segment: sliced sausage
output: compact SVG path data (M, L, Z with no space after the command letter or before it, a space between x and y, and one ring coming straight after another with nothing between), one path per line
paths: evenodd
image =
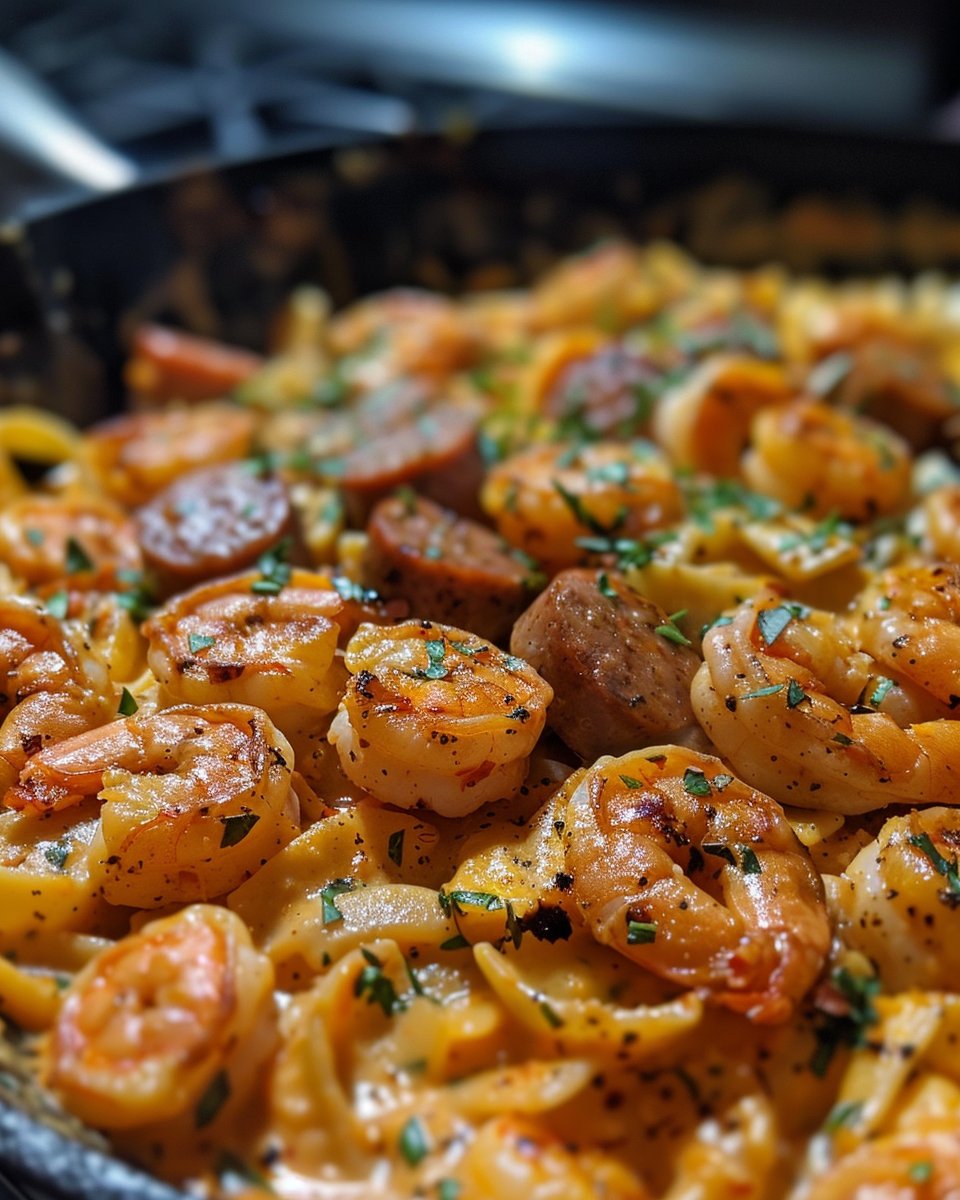
M375 503L400 485L414 483L429 488L435 476L458 471L477 483L478 459L476 444L478 413L472 406L443 402L408 415L401 421L386 419L374 429L363 421L353 447L327 467L332 481L340 486L347 502L349 516L361 524Z
M530 601L536 582L528 560L510 550L494 532L422 497L390 497L377 504L368 526L368 543L364 565L364 582L386 599L403 598L409 601L411 615L467 629L490 641L505 643L514 622Z
M138 511L137 522L141 547L146 561L156 574L161 589L166 595L203 580L242 570L293 531L291 509L284 485L275 477L258 475L243 464L231 464L193 472L182 477Z
M637 594L617 573L578 568L561 571L516 623L510 642L511 652L529 662L553 687L556 695L548 711L548 725L588 763L605 754L619 755L647 745L674 741L685 728L695 723L689 695L691 682L700 662L695 652L655 629L670 626L668 615L657 605Z
M138 330L134 338L132 358L127 368L127 382L134 393L156 400L178 399L191 401L223 397L263 367L264 359L250 351L161 326L145 325Z

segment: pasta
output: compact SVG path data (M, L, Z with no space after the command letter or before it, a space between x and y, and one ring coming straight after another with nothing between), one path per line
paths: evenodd
M451 299L398 289L334 312L314 296L274 360L246 362L232 397L184 395L83 432L29 410L0 415L0 1016L54 1105L107 1136L116 1152L201 1198L280 1196L291 1200L729 1200L923 1200L960 1195L960 472L951 456L960 386L960 330L953 287L938 279L840 286L700 268L672 246L609 243L559 264L527 292ZM221 378L222 349L189 342L196 382ZM15 468L20 456L51 467L34 487Z

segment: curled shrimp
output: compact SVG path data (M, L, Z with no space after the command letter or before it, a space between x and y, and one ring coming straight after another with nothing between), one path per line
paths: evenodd
M342 597L327 576L295 569L288 584L272 593L257 593L259 575L250 573L202 585L175 597L147 621L143 630L149 641L148 663L159 683L161 703L205 704L220 702L251 704L263 709L289 738L336 709L347 677L337 653L338 643L354 632L363 619L375 620L379 612L370 604Z
M55 744L32 757L4 798L9 808L57 812L93 795L101 798L100 831L91 848L103 896L111 903L149 909L222 895L238 886L298 833L298 803L291 788L292 754L288 742L261 710L241 705L181 706L146 716L132 716Z
M851 520L866 520L898 510L908 497L910 485L910 452L905 442L888 428L863 417L831 408L823 404L802 399L783 406L761 410L753 419L751 430L752 448L743 456L743 474L751 487L784 503L789 508L803 508L812 516L823 517L834 513Z
M783 603L771 592L762 592L736 609L728 622L708 630L703 639L704 661L694 678L690 696L696 716L718 750L744 779L784 803L845 813L863 813L891 804L960 803L957 723L947 720L924 720L902 728L884 708L894 691L867 656L856 652L850 636L826 615Z
M829 949L830 931L820 878L777 803L730 775L720 759L676 747L656 747L615 758L601 758L586 774L572 795L565 814L566 868L574 880L573 895L594 937L665 979L703 991L710 1000L767 1024L787 1021L820 972Z
M841 935L848 946L869 956L885 984L890 990L954 988L960 967L960 951L955 934L956 911L960 904L960 877L957 872L957 860L960 849L960 817L954 809L936 807L892 817L885 822L876 839L861 849L837 881L834 896L841 918Z
M954 563L960 563L960 484L948 484L935 489L926 496L922 507L927 538L935 555L944 560Z
M681 519L683 508L681 496L665 457L648 442L638 441L631 443L597 442L584 446L538 446L512 456L491 468L481 494L481 503L507 541L535 558L550 573L572 566L585 559L577 539L599 534L633 538Z
M859 646L897 680L911 684L940 705L937 716L956 715L960 700L960 564L936 563L927 565L902 565L890 568L876 575L858 597L852 612L852 620Z
M0 512L0 560L31 587L68 583L71 589L92 589L109 590L117 587L118 572L140 570L142 563L133 522L114 503L96 496L72 494L64 496L29 495L15 501Z
M9 787L30 755L52 743L109 721L116 713L117 700L108 665L87 641L82 628L72 622L62 622L30 599L6 595L0 601L0 787Z
M160 1123L195 1109L197 1125L209 1124L221 1113L201 1104L205 1093L235 1102L253 1082L253 1073L272 1044L275 1025L272 964L255 950L243 920L225 908L196 904L171 917L153 921L96 956L71 983L44 1050L45 1078L68 1110L94 1126L118 1130Z
M250 411L223 404L199 404L187 409L170 409L121 416L90 429L83 438L83 457L89 471L108 495L126 507L134 507L146 502L181 475L199 468L232 461L244 457L250 450L256 419Z
M960 1134L955 1127L945 1122L943 1128L899 1131L870 1141L842 1158L799 1194L803 1200L954 1200L960 1193Z
M466 631L426 621L409 621L387 628L363 624L346 647L346 665L353 674L329 733L347 777L379 800L405 808L423 805L444 816L462 816L495 799L512 796L523 782L531 752L544 727L547 707L553 696L552 688L523 660L503 653L490 643Z
M676 466L706 471L718 477L731 478L739 474L741 456L749 444L751 419L761 409L787 402L792 392L783 367L750 357L714 355L707 359L689 376L663 396L653 414L653 433L658 443L663 446Z

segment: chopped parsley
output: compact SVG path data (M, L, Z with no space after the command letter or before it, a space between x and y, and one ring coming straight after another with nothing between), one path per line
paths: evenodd
M810 698L797 681L791 678L788 682L787 695L787 704L789 708L796 708L800 703Z
M70 842L65 839L61 839L45 848L43 853L46 860L58 871L63 870L66 860L69 855L71 848Z
M228 1150L223 1150L217 1157L215 1169L220 1185L227 1191L244 1191L252 1186L274 1195L274 1190L264 1176Z
M214 645L217 640L215 636L209 635L191 633L188 637L188 645L191 653L195 654Z
M462 1190L462 1184L459 1180L447 1177L438 1181L438 1200L457 1200L461 1194Z
M229 1078L225 1070L221 1070L214 1077L200 1098L195 1109L194 1121L196 1129L201 1129L211 1124L231 1094Z
M864 1106L862 1101L847 1101L836 1104L828 1115L823 1127L826 1132L832 1133L842 1128L851 1126L856 1124L862 1112Z
M629 464L624 461L616 461L587 469L586 474L589 481L610 483L621 487L626 485L629 479Z
M741 869L745 875L756 874L762 873L762 867L756 854L752 848L746 845L738 845L737 848L740 854L741 864L740 862Z
M823 397L829 396L851 371L854 364L853 358L847 353L839 351L819 361L808 374L806 384L808 390L818 396Z
M389 859L398 867L402 865L405 833L405 830L401 829L392 833L389 837L387 851Z
M376 601L379 597L375 590L363 588L360 584L355 582L344 576L334 576L331 580L331 584L334 589L344 601L351 601L362 604Z
M643 782L631 776L621 774L619 777L627 788L633 790L642 789L644 785Z
M875 707L879 707L892 689L896 686L893 680L886 677L880 676L874 689L870 697L870 704Z
M417 1166L429 1152L429 1147L425 1131L422 1124L418 1118L414 1116L407 1121L400 1132L398 1144L401 1155L410 1166Z
M724 773L720 773L715 776L713 780L713 784L717 789L719 791L723 791L730 783L734 782L734 776Z
M560 1028L565 1022L546 1000L541 1000L538 1007L545 1020L550 1027L554 1029Z
M47 611L53 616L61 620L66 618L69 607L69 596L66 590L60 590L53 594L47 599L46 604Z
M251 812L228 816L219 818L223 826L223 831L219 848L228 848L237 844L245 839L260 819L259 815Z
M844 746L849 746L853 744L853 739L841 732L838 732L833 735L832 741Z
M597 583L599 593L606 598L614 601L618 600L618 595L615 589L610 582L609 575L605 572L599 572Z
M582 499L570 491L557 479L552 479L552 486L564 502L578 523L589 529L593 534L599 537L608 538L625 522L627 514L625 510L621 510L612 526L607 526L595 518L586 508Z
M689 647L692 643L677 626L676 622L686 616L688 610L684 609L668 615L668 623L655 626L655 633L676 644Z
M766 646L771 646L784 631L794 618L795 614L791 608L785 605L779 605L772 608L762 610L757 616L757 625L761 636Z
M358 998L365 998L369 1005L378 1004L386 1016L390 1016L406 1007L403 1000L398 994L392 982L383 971L383 964L377 955L361 946L361 952L366 964L356 978L354 986L354 995Z
M267 551L257 560L256 567L262 577L251 583L251 592L263 595L278 595L289 582L292 570L288 560L290 549L290 538L284 538L275 546Z
M343 919L343 915L335 903L337 897L355 890L357 885L353 879L335 879L320 890L320 896L322 903L322 924L329 924L337 922Z
M847 1013L842 1015L827 1014L815 1032L817 1044L809 1064L813 1073L819 1077L825 1075L838 1047L842 1045L857 1047L865 1045L867 1040L867 1030L880 1019L873 1002L880 989L880 980L875 976L865 976L855 975L845 968L838 968L831 974L831 982L834 988L847 1003Z
M462 949L470 947L471 943L461 934L457 934L441 943L439 948L444 951L450 951Z
M28 542L35 547L42 545L45 539L45 534L43 530L35 528L26 528L25 535Z
M123 686L120 700L118 706L118 714L122 716L127 717L134 715L138 710L139 706L135 698L127 688Z
M945 893L941 893L941 899L945 895L951 898L950 903L954 903L952 897L960 897L960 875L958 875L958 862L956 857L951 861L946 858L938 851L931 838L926 832L916 835L912 835L907 839L910 844L920 850L928 859L937 873L945 878L947 882L947 888Z
M70 575L93 570L95 565L84 547L72 536L66 540L66 571Z
M841 519L839 513L833 512L821 521L808 534L790 534L780 540L778 548L781 552L788 552L806 545L812 553L821 553L832 540L840 538L850 539L854 532L853 527Z
M730 847L723 843L702 843L702 850L706 854L723 859L732 866L737 867L737 862L733 852Z
M703 771L697 768L687 768L684 773L683 780L683 787L686 792L692 795L704 797L712 794L711 786Z
M424 668L416 667L413 673L416 678L432 680L438 680L446 678L450 672L444 667L445 647L444 640L440 639L427 639L424 643L428 659L428 666Z
M927 1160L920 1160L910 1164L908 1171L909 1178L912 1182L920 1184L929 1182L933 1174L933 1165L931 1161Z
M771 685L746 693L739 698L742 700L747 700L766 697L776 694L783 690L784 685L781 683Z
M495 894L466 890L454 890L446 894L447 900L457 911L461 911L464 906L484 909L490 911L499 909L504 906L503 900Z
M652 943L656 940L657 922L642 922L627 918L627 945L639 945Z

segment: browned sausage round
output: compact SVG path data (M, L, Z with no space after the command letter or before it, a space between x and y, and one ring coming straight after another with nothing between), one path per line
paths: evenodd
M401 597L409 601L412 616L464 628L494 642L505 642L515 621L531 599L538 582L529 561L510 549L490 530L426 499L412 494L408 497L389 497L376 505L368 525L368 543L364 565L364 582L388 599Z
M276 478L261 476L242 463L197 470L183 476L138 511L137 520L140 542L144 557L156 574L162 592L174 592L196 582L241 570L249 565L291 531L291 510L284 485Z
M553 687L556 695L548 711L548 725L588 763L605 754L619 755L646 745L669 742L695 721L689 698L691 681L700 661L691 649L656 631L657 627L669 627L669 617L659 606L637 594L617 573L577 568L561 571L516 623L510 643L510 651L530 663Z

